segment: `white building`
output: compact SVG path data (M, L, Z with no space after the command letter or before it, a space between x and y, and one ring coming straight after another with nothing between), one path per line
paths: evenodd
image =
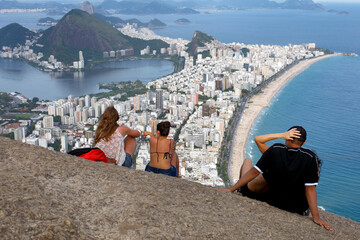
M59 151L66 153L68 152L68 136L67 134L63 134L61 137L61 150Z
M24 127L20 127L16 129L15 128L14 135L14 139L19 141L23 140L26 136L26 128Z
M39 146L46 148L48 148L48 140L44 138L40 138L38 139L39 141Z
M47 116L43 118L43 122L44 128L52 128L54 127L54 123L53 116Z

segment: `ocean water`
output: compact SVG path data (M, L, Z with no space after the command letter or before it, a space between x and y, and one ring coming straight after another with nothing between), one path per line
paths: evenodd
M11 23L17 23L27 28L32 29L45 29L49 27L44 26L38 26L37 23L40 18L42 18L49 17L44 13L38 12L40 13L8 13L0 14L0 28L1 28ZM60 16L49 16L55 19L59 19L62 17Z
M328 211L360 221L359 211L360 207L360 162L360 146L359 142L360 134L360 104L360 57L350 57L341 56L326 59L316 63L286 84L273 99L268 108L264 109L253 125L246 148L246 155L256 162L262 156L253 140L254 136L263 134L283 132L293 125L301 125L307 130L308 139L304 147L312 149L316 152L323 163L320 181L318 187L318 205L323 207ZM277 140L283 143L284 139ZM268 144L277 142L273 141Z
M298 124L302 125L308 130L308 141L305 146L316 151L323 163L321 178L318 188L318 204L331 212L360 221L360 162L360 146L359 142L360 136L360 57L348 57L340 56L327 59L316 63L288 83L275 97L268 108L264 110L256 120L251 131L251 140L254 135L286 131L291 125ZM167 24L168 28L154 30L157 34L174 38L182 38L190 40L195 30L199 30L211 35L222 42L242 42L248 44L266 44L279 45L298 44L314 42L320 47L327 48L337 52L354 52L360 55L360 4L327 4L328 9L344 10L349 11L349 15L338 15L326 12L295 10L254 10L192 15L166 15L144 16L117 15L125 20L135 17L142 21L148 21L156 17ZM44 14L24 15L24 19L19 14L0 14L0 28L12 22L19 22L30 28L36 27L36 21ZM255 144L249 140L246 149L246 154L256 161L260 156ZM178 25L173 22L180 18L188 18L193 24L185 25ZM98 74L94 79L105 79L102 74ZM36 76L35 72L31 72L26 78ZM5 87L0 76L1 90ZM157 72L156 67L149 71ZM86 82L81 86L86 86L90 83ZM59 82L58 87L63 84Z
M191 41L194 31L199 30L213 36L220 41L225 43L236 42L240 42L248 44L264 44L277 45L300 44L314 42L319 46L341 52L360 52L360 33L359 29L360 23L360 4L327 4L329 9L344 10L348 11L350 15L339 15L332 13L315 11L297 10L283 10L279 9L265 10L267 9L255 10L220 12L207 14L185 15L173 15L175 14L150 16L118 15L118 16L125 19L132 18L137 18L144 22L156 17L165 23L170 27L166 28L153 30L157 34L174 38L180 37ZM180 18L186 18L192 22L192 24L186 25L175 24L174 21Z

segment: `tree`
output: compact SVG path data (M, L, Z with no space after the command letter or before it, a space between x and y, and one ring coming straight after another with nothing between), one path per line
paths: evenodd
M54 122L61 122L61 116L55 116L54 118Z
M10 133L2 135L3 136L14 140L14 132L10 132Z
M245 94L245 95L249 93L249 90L246 89L242 89L242 93Z
M247 57L247 54L251 51L247 48L242 48L241 51L245 57L246 55Z
M57 140L55 140L53 144L49 144L49 147L53 147L55 151L60 151L61 147L61 142L58 138Z

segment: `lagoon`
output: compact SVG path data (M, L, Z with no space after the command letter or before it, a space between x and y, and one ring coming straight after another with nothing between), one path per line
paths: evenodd
M43 72L31 66L24 62L17 60L0 59L0 81L1 85L0 92L19 92L30 98L35 97L45 100L55 100L66 97L71 94L74 96L80 96L88 94L101 92L105 90L99 90L99 84L116 82L141 80L144 84L163 76L170 74L174 71L174 66L172 62L163 60L140 60L113 62L105 63L97 66L90 71L82 72Z

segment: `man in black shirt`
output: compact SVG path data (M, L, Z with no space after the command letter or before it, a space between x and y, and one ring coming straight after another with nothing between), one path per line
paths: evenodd
M314 222L324 227L328 230L332 230L331 226L324 220L320 218L317 206L317 199L316 186L318 183L320 175L320 162L316 154L311 150L302 148L306 141L306 130L300 126L294 126L286 132L277 134L269 134L255 137L255 141L259 149L263 155L253 168L250 158L245 160L240 170L240 179L232 188L223 190L231 192L239 189L243 195L263 201L280 208L293 212L305 215L309 208ZM266 142L281 138L286 140L285 144L276 143L270 147L266 145Z

